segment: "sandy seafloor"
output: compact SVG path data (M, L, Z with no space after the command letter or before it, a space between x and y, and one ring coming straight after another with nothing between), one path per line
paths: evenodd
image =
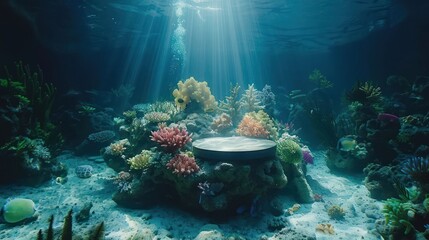
M38 229L47 229L49 216L55 214L54 227L59 230L62 226L64 217L71 208L76 212L80 210L85 203L92 203L91 215L88 221L81 223L74 222L73 233L87 232L94 224L104 221L106 226L105 239L129 239L138 232L139 239L250 239L260 240L291 239L285 234L289 228L299 232L305 232L319 239L342 239L346 240L361 239L381 239L375 233L375 220L382 217L381 210L382 204L370 198L369 193L363 184L363 176L340 176L332 174L326 166L324 159L324 152L315 152L315 164L307 166L307 177L314 192L323 195L324 202L317 202L310 204L301 204L301 208L297 212L290 216L275 217L268 212L263 210L253 217L248 214L238 215L225 221L215 222L208 217L196 216L171 206L156 206L150 209L129 209L118 206L111 198L116 188L111 179L117 174L102 162L100 157L77 157L67 152L57 158L69 167L68 182L62 185L58 184L53 181L36 188L17 186L0 186L0 204L4 204L8 198L20 197L33 199L38 209L38 219L15 226L0 223L0 239L4 240L29 239L36 239ZM329 219L325 206L335 204L342 206L346 211L345 219L340 221ZM94 166L95 174L87 179L78 178L74 172L75 166L87 164ZM334 226L335 234L331 235L315 231L316 226L320 223L329 223ZM285 211L296 202L285 192L276 197L284 203ZM268 230L268 223L274 219L284 221L286 226L280 230L272 231Z

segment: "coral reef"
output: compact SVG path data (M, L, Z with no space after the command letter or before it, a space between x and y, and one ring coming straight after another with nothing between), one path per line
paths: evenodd
M193 77L189 77L185 82L179 81L177 85L178 85L178 89L175 89L172 94L175 98L175 105L183 111L192 100L196 101L205 112L214 111L217 107L217 103L214 96L211 93L210 89L207 85L207 82L200 82L196 81Z
M171 117L170 116L169 114L161 112L149 112L144 115L144 119L152 123L156 123L165 122L169 121Z

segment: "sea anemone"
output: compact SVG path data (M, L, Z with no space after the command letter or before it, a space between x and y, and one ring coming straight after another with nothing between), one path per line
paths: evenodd
M414 180L421 183L429 183L429 160L422 157L411 157L403 163L403 165L401 169L402 172L410 177Z

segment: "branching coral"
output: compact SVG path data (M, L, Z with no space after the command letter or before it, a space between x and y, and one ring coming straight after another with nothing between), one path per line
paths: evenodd
M180 176L185 176L199 171L201 169L200 168L197 164L194 157L189 156L186 154L176 154L166 165L168 169L173 170L173 174L174 173Z
M129 139L122 139L120 140L115 142L106 147L106 154L108 154L116 156L121 156L130 144L131 143L127 140Z
M248 88L243 95L240 101L241 103L242 108L245 112L249 112L261 110L263 107L260 100L260 93L254 86L254 84L250 84L252 85L248 85Z
M163 125L159 125L159 130L151 132L152 136L151 135L151 140L156 142L168 152L174 152L180 149L184 146L189 142L192 141L191 136L192 135L188 133L186 129L181 129L178 127L167 127Z
M239 97L239 94L240 86L237 84L234 86L231 85L230 90L230 96L226 97L225 101L221 101L220 104L220 109L228 114L231 118L234 125L238 123L241 109L241 105Z
M370 82L365 82L363 85L361 82L357 82L355 86L349 91L346 94L346 99L350 102L358 102L365 106L377 104L381 102L382 98L381 92L381 88Z
M253 118L250 114L246 114L243 118L238 127L236 131L239 135L251 137L264 138L269 138L270 134L270 132L266 130L262 123L257 119Z
M154 153L148 150L141 150L143 151L139 154L127 160L127 161L130 165L130 168L133 169L138 170L145 169L150 166L150 164L153 158Z
M263 111L261 110L257 112L252 112L246 113L239 125L236 131L239 134L243 136L255 137L266 138L277 139L277 129L274 123L270 117Z
M160 112L149 112L144 115L144 119L152 123L155 123L166 122L170 120L170 115L166 113Z
M214 96L211 93L210 89L207 85L207 82L200 82L196 81L192 76L184 82L180 81L178 83L178 89L173 90L173 95L175 98L175 102L176 106L182 110L184 110L189 103L193 100L197 102L202 108L206 112L210 111L214 111L217 107L217 103Z
M319 69L314 69L312 73L309 76L309 80L314 83L320 88L329 88L333 87L332 81L331 83L322 73L321 73Z

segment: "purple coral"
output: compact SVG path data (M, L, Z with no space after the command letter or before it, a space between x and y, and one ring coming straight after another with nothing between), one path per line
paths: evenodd
M304 162L307 164L314 164L314 157L311 152L307 147L303 147L305 148L302 148L302 153Z

